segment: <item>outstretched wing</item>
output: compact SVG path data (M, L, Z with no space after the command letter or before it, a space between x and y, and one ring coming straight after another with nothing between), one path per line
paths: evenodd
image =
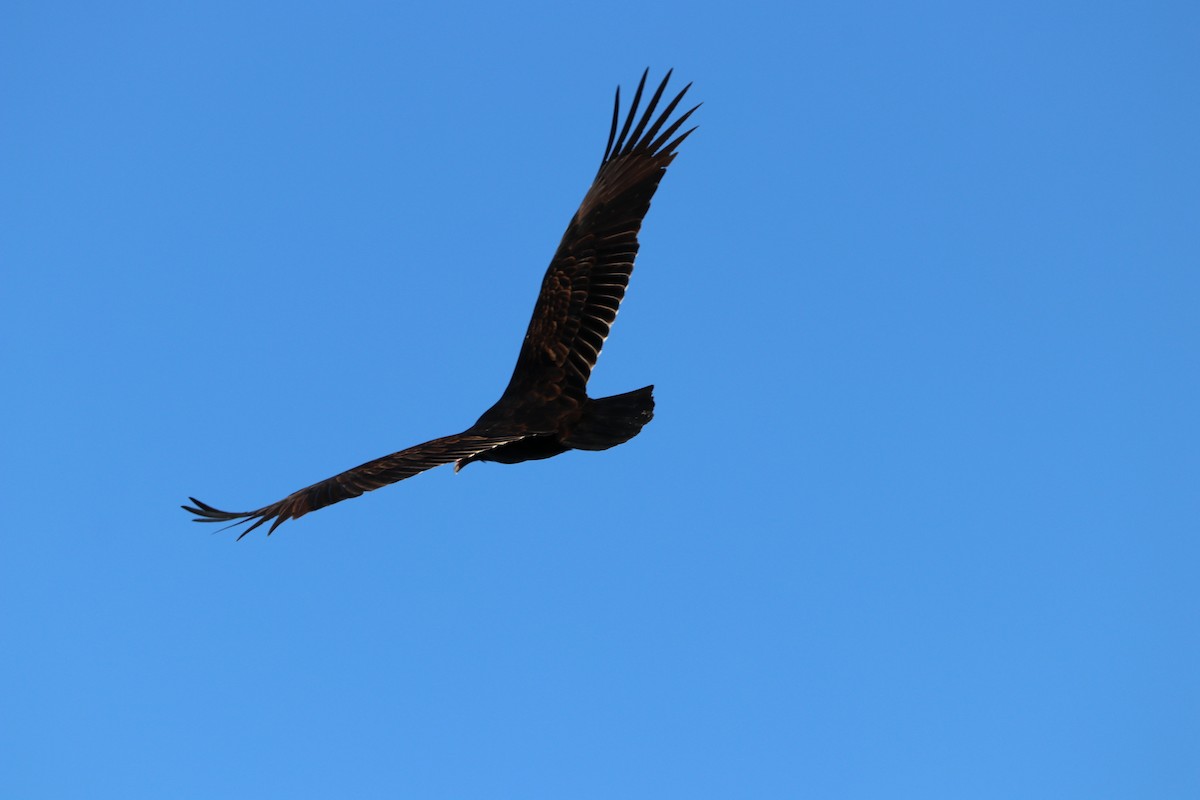
M624 295L638 249L637 235L652 198L679 145L695 127L675 136L697 105L666 125L691 84L678 93L657 118L650 120L671 76L669 71L634 126L648 71L642 77L619 135L620 95L618 87L609 138L599 171L567 229L547 271L506 395L552 402L562 393L582 400L591 373Z
M485 436L467 432L433 440L372 461L300 490L271 505L250 512L227 512L212 507L194 498L189 498L195 505L181 508L195 515L198 522L231 522L235 525L253 521L251 525L239 535L239 539L266 522L273 520L268 535L284 522L321 508L407 478L434 467L472 456L524 438L524 433L505 436Z

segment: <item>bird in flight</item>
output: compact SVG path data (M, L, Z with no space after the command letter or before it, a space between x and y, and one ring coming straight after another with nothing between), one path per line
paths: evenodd
M653 385L606 398L589 398L586 386L625 293L639 246L637 236L652 198L678 147L696 127L678 132L699 104L670 120L691 85L686 86L654 116L672 73L668 72L638 118L648 70L642 76L622 125L618 86L608 141L598 172L570 222L546 272L510 382L498 401L467 430L387 455L300 490L272 504L247 512L227 512L190 497L193 506L181 506L200 522L252 523L238 538L270 521L269 534L284 522L453 461L456 471L473 462L488 461L509 464L551 457L573 449L604 450L633 439L654 415Z

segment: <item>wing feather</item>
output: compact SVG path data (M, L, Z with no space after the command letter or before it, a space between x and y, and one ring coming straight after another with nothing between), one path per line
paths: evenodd
M641 79L622 125L619 88L604 158L593 182L566 231L546 273L506 396L510 398L553 398L563 395L580 399L586 395L586 385L623 300L639 247L637 236L653 196L678 147L695 128L671 139L699 105L669 121L691 84L683 88L656 118L654 114L672 75L669 71L638 118L638 111L648 72Z
M405 479L437 466L469 457L524 438L526 434L502 435L481 435L468 432L433 440L366 463L298 491L273 504L249 512L230 512L217 509L194 498L189 498L195 506L181 506L200 522L230 522L234 525L253 523L239 535L239 539L263 524L271 522L268 535L287 520L298 518L310 512Z

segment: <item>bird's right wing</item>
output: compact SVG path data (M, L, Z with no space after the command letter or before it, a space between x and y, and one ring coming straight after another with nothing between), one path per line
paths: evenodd
M680 145L695 128L678 132L698 105L670 120L691 84L677 93L656 118L654 114L672 73L668 72L639 118L637 114L647 75L643 74L619 135L620 95L618 88L608 143L598 173L567 228L548 269L506 395L549 402L563 394L580 399L625 293L639 247L637 235L657 188Z
M254 521L238 538L269 521L273 521L268 531L268 535L285 521L413 476L431 468L475 455L525 438L525 434L501 435L483 435L467 432L433 440L366 463L296 492L273 504L248 512L231 512L219 510L191 497L194 506L181 506L185 510L196 515L197 522L230 522L234 525Z

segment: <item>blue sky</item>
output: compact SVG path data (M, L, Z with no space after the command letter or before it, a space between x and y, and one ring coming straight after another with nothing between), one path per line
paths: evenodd
M1200 176L1200 15L1192 3L952 3L485 5L8 3L0 27L0 186L5 434L0 609L0 795L7 797L464 797L1177 798L1200 796L1198 347ZM591 382L596 396L656 384L657 418L627 446L510 467L443 468L245 540L193 524L177 506L190 494L221 507L256 507L367 459L464 428L497 398L510 373L542 273L603 152L614 86L631 88L646 66L694 83L700 129L683 147L649 212L630 292Z

